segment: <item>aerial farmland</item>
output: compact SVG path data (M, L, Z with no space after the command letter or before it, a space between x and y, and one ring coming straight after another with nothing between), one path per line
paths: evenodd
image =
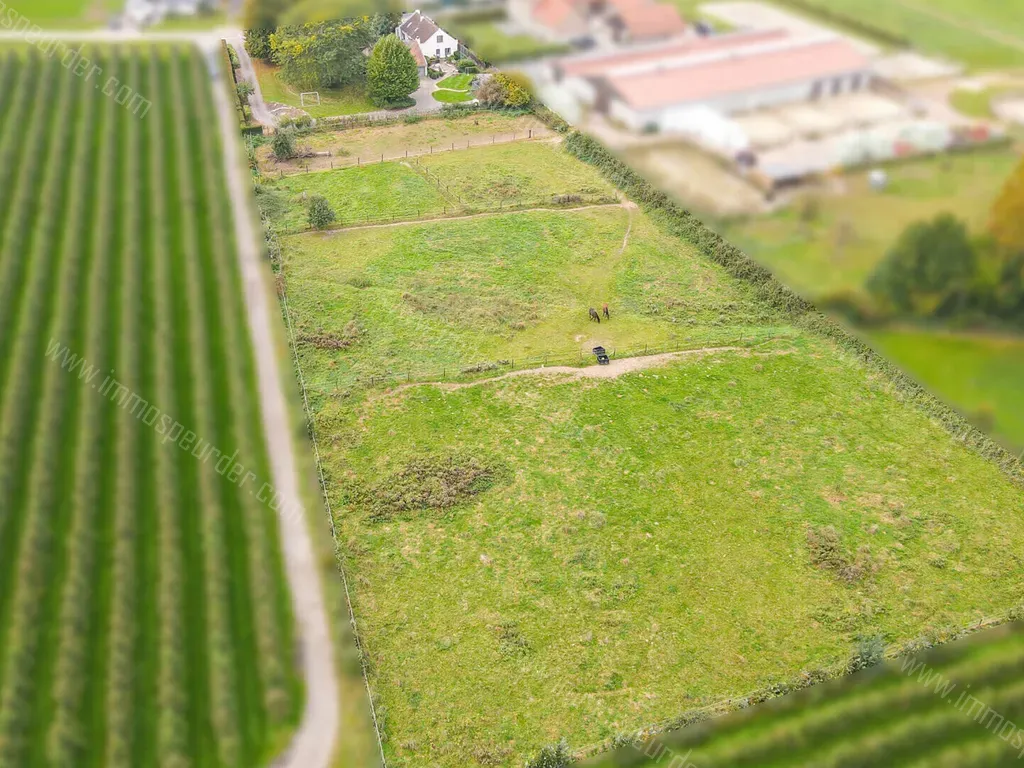
M561 134L493 147L453 148L438 156L265 178L256 196L280 231L279 292L308 401L340 547L389 765L514 765L562 738L580 755L599 751L615 738L803 679L840 676L866 639L881 638L893 647L1004 617L1019 603L1021 580L1014 550L1024 538L1019 467L938 404L756 270L714 256L714 242L688 232L681 218L584 137ZM387 191L408 189L444 162L434 186L448 210L421 215ZM334 225L314 232L294 213L304 189L319 189L339 214ZM396 213L384 222L344 217L369 187ZM543 162L543 172L523 173L519 160ZM597 365L596 346L611 354L608 366Z

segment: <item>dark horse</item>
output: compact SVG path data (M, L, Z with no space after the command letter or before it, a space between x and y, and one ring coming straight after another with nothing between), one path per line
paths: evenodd
M607 303L606 302L603 306L602 311L605 319L610 319L609 308Z
M597 311L597 310L591 307L589 310L589 316L591 320L596 321L600 324L601 320L600 316Z

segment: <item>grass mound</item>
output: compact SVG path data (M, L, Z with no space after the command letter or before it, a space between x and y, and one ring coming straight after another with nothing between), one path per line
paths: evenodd
M475 457L454 454L446 457L428 456L413 458L399 470L372 487L358 491L353 495L356 506L368 511L368 519L373 522L380 522L411 513L429 511L448 511L489 489L499 481L504 474L500 465L483 461Z

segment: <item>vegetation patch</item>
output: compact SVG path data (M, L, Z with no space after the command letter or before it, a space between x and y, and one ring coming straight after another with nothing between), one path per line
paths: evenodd
M437 90L432 93L434 100L443 103L465 103L473 100L473 95L470 91L447 90Z
M847 548L842 544L839 534L832 525L825 526L808 526L806 533L807 545L813 564L831 573L843 581L850 583L859 581L871 572L873 567L869 549L865 547L860 548L855 555L851 555Z
M505 470L499 463L483 461L473 456L453 454L445 457L425 456L414 458L376 485L354 493L353 503L358 509L367 511L369 521L380 522L412 513L429 512L447 512L492 488L505 474Z

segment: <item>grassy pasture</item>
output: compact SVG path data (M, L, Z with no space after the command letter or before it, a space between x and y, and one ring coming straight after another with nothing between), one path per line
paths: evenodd
M595 169L570 159L556 142L530 142L498 145L418 157L417 162L443 181L466 205L491 205L503 201L541 201L554 195L575 194L614 196L614 189Z
M469 143L474 146L526 136L531 130L534 136L545 136L552 133L532 115L512 116L491 112L480 112L450 119L434 118L420 120L416 122L348 129L330 132L318 132L302 137L300 143L314 151L329 151L336 157L349 159L360 158L370 161L379 159L382 153L389 158L408 152L415 155L429 153L432 147L440 152L454 144L463 148ZM301 157L290 163L279 163L273 159L269 144L258 147L257 153L264 169L273 172L281 168L286 170L300 167L309 160Z
M287 230L302 229L308 227L307 208L302 195L324 195L337 213L339 226L370 217L376 218L394 215L429 215L442 212L446 202L434 185L422 175L399 163L389 162L360 167L293 175L268 182L267 187L283 196L286 208L276 220L281 228Z
M264 101L278 103L301 109L314 118L320 118L364 113L377 111L378 107L370 100L363 88L320 89L320 105L309 103L303 107L300 91L287 83L279 75L279 68L260 60L254 60L253 63Z
M296 676L290 606L277 539L277 517L255 494L270 478L232 226L207 65L197 48L88 48L83 53L109 76L160 97L143 119L104 95L92 82L39 55L0 56L6 95L0 102L0 619L0 766L139 765L251 766L266 763L280 750L298 717L302 693ZM245 488L216 467L231 455L253 478Z
M526 377L450 391L426 384L381 397L372 393L322 403L317 419L331 439L324 456L334 485L347 562L360 579L354 605L368 639L374 687L388 711L390 762L396 765L516 764L542 744L564 736L577 748L799 675L802 670L841 666L859 634L881 634L896 643L941 627L964 625L1017 604L1024 581L1012 552L1024 542L1024 499L997 468L955 444L940 427L902 405L884 383L869 376L857 361L812 338L763 347L763 355L718 353L607 381L585 383ZM497 469L490 487L452 507L404 510L375 521L370 513L402 485L410 467L429 457L459 465L469 457ZM866 575L849 582L812 562L807 528L834 525L848 557L863 559Z
M1024 66L1024 22L1017 6L1004 0L811 0L829 11L867 20L875 26L908 39L925 53L937 54L963 63L972 68L991 69Z
M500 64L562 53L569 51L569 46L558 43L550 43L525 34L508 34L492 21L480 21L463 23L453 22L451 33L467 44L483 60L496 64Z
M317 340L298 349L311 387L327 390L348 388L354 378L388 371L459 369L472 365L550 353L572 358L600 343L610 349L675 341L693 345L726 343L740 337L770 333L774 317L758 305L744 287L724 283L715 267L698 261L687 247L660 232L645 215L616 206L569 212L532 212L362 230L329 235L307 234L286 238L285 269L299 337ZM589 321L587 309L609 303L613 320L598 325ZM631 233L626 251L621 250L627 228Z
M809 225L800 221L799 203L775 213L729 223L722 228L725 235L797 291L812 298L838 292L860 290L869 275L906 226L915 221L931 218L942 212L951 212L967 221L973 232L985 227L992 202L1019 161L1019 156L1009 148L932 158L889 167L890 187L881 193L870 190L865 172L847 175L844 194L820 196L820 217Z
M962 334L910 329L873 330L868 338L883 355L895 361L933 391L971 418L983 413L993 422L983 426L1015 453L1024 449L1024 400L1021 396L1021 383L1024 379L1024 338L978 334Z
M389 766L515 765L562 735L578 748L821 669L840 670L860 635L880 634L893 644L958 628L1017 606L1024 581L1014 553L1024 541L1024 497L995 467L958 444L858 359L767 310L752 293L639 210L611 205L587 210L509 213L284 238L282 274L345 560L385 731ZM564 350L570 357L598 343L611 348L671 340L698 346L738 345L742 349L685 356L658 367L601 380L529 375L484 381L502 370L455 377L468 366ZM433 156L452 165L430 169L470 195L531 168L522 185L590 184L593 172L551 145L529 144L534 157L499 146ZM355 376L445 369L447 381L392 388L359 386ZM612 321L593 325L585 311L608 302ZM926 196L926 181L912 176L905 183ZM821 532L829 525L837 532L831 546Z
M1004 739L978 721L976 700L1015 719L1024 705L1024 688L1019 683L1024 664L1024 628L1019 623L994 629L914 657L906 657L844 680L820 685L759 706L658 737L658 741L670 750L659 753L656 747L630 746L587 762L585 768L653 768L666 765L676 756L687 755L688 764L708 768L748 768L770 766L801 768L857 759L858 764L924 768L955 765L991 768L1016 764L1020 747L1014 733ZM646 760L638 753L646 748L653 759Z

